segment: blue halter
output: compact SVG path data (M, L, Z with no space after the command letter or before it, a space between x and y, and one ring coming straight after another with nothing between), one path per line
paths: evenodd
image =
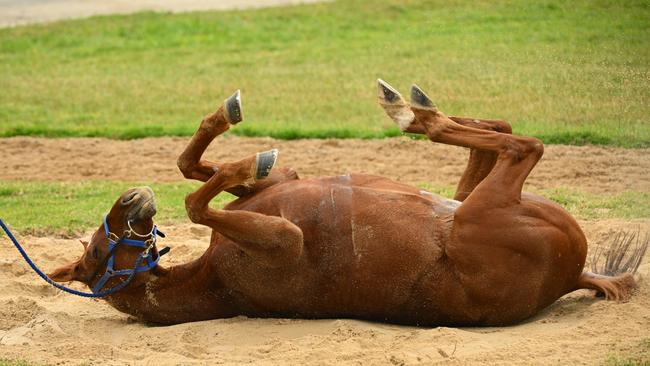
M108 247L110 256L106 263L106 270L104 274L95 285L92 290L94 294L100 293L101 290L112 277L119 276L129 276L125 282L128 284L133 278L135 274L148 271L157 266L161 256L167 253L169 249L163 249L153 260L153 255L150 255L150 250L155 247L157 236L166 237L163 233L158 231L155 224L150 233L143 235L137 233L130 227L130 221L128 222L129 230L125 231L125 235L121 238L110 231L107 221L107 216L104 216L104 223L105 233L109 243ZM132 269L125 269L117 270L113 269L115 256L114 249L118 244L123 244L144 249L136 261L136 263ZM140 240L130 239L131 235L142 237L151 236L146 240ZM143 262L145 266L141 266Z
M48 283L59 289L72 294L84 297L96 298L103 297L113 294L127 286L135 277L137 273L145 272L155 268L159 261L161 256L169 252L169 247L162 248L154 259L151 250L155 247L157 236L165 237L164 233L158 231L155 225L150 233L143 235L139 234L133 230L128 221L129 230L126 230L123 237L118 237L114 233L110 232L106 215L104 218L104 224L106 236L109 242L109 257L106 263L106 271L92 289L92 293L84 292L69 288L54 281L35 265L6 225L2 219L0 219L0 225L15 246L26 261L35 272ZM144 249L135 262L132 269L128 269L114 270L115 249L119 244L124 244ZM129 276L126 280L107 290L101 291L108 280L116 276ZM142 238L150 236L147 240L142 240L130 239L131 234Z

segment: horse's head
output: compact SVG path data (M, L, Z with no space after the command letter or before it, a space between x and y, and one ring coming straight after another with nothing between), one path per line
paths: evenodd
M114 254L113 269L132 269L138 257L145 249L130 244L126 245L114 245L119 242L139 241L145 243L153 237L153 217L156 212L153 191L148 187L139 187L127 190L120 196L106 216L104 221L91 237L90 242L82 241L84 251L80 258L53 271L49 276L57 282L80 281L92 288L100 279L106 271L108 260ZM110 246L115 246L111 252ZM109 245L110 240L113 244Z

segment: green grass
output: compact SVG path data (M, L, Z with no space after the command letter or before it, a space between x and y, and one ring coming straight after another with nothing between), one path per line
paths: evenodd
M338 2L283 8L178 14L143 13L126 16L109 16L0 30L0 136L29 135L58 136L104 136L120 138L192 134L199 120L238 87L243 91L246 122L232 131L237 134L290 139L308 137L382 137L400 134L376 104L375 78L383 77L404 92L412 81L424 87L446 113L511 120L516 133L538 136L548 143L583 144L587 143L650 148L650 104L650 6L646 0L506 1L347 0Z
M541 190L536 192L558 203L578 218L587 219L616 218L630 219L641 218L650 218L650 192L638 192L628 191L605 195L590 194L571 189L563 188L561 189L553 189Z
M0 359L0 366L30 366L31 364L27 362L23 361L15 360L4 359Z
M8 181L0 181L0 217L9 225L22 233L51 234L67 237L76 236L83 231L100 225L104 216L123 192L130 188L142 184L117 182L86 182L76 183ZM147 184L155 191L157 204L157 222L168 223L187 218L184 206L184 197L198 187L200 183L184 182L182 183L167 183ZM235 198L231 194L223 193L214 200L212 206L220 207Z
M636 346L631 349L629 349L623 354L616 352L610 353L610 354L604 363L605 366L650 366L650 338L643 338Z
M69 237L77 235L85 230L99 226L104 215L123 191L139 184L133 183L89 181L80 183L68 182L48 182L0 181L0 217L22 234L28 233ZM558 202L576 217L585 219L620 218L650 218L650 193L634 192L626 192L605 196L583 193L566 189L557 189L538 192ZM184 196L198 187L199 183L184 182L182 183L159 183L150 185L156 194L158 212L157 221L164 224L182 220L188 221L184 206ZM420 186L434 193L449 197L453 195L454 187L421 184ZM213 207L221 207L235 197L226 193L218 196L213 203Z
M533 193L538 194L556 202L562 206L569 212L576 217L580 219L594 219L617 218L627 219L644 218L650 218L650 192L644 192L626 191L613 194L603 195L588 193L569 188L557 188L555 189L532 190ZM446 197L452 197L455 191L455 187L449 186L432 186L429 184L424 183L419 186L433 193Z

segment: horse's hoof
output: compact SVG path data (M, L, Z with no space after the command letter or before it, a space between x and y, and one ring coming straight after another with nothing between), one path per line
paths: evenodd
M398 124L399 128L403 131L407 130L415 118L414 114L408 106L405 100L397 90L381 79L377 79L378 87L378 100L380 105L392 120Z
M380 101L380 104L406 104L405 100L404 100L399 92L394 88L382 79L378 79L378 97Z
M275 164L279 153L278 149L273 149L268 151L257 153L256 160L255 179L262 179L267 178Z
M237 90L234 94L225 100L224 103L225 116L228 122L233 125L238 123L243 120L242 116L241 95L240 90Z
M431 100L424 92L421 88L414 84L413 84L411 88L411 104L415 107L425 109L436 109L435 104Z

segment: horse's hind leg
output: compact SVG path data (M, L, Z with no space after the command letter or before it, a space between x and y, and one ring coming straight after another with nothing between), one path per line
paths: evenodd
M482 130L461 125L451 120L438 110L431 101L418 87L414 86L412 90L412 104L411 108L417 119L424 129L427 136L431 141L494 152L497 156L494 166L485 178L476 186L456 212L456 217L465 213L482 215L486 212L479 208L490 209L520 204L523 185L529 174L543 154L543 144L538 139Z
M218 171L221 164L209 161L201 158L208 146L215 138L228 130L232 126L242 121L241 103L240 92L238 91L224 101L223 105L215 112L204 117L198 129L185 149L178 158L177 164L183 175L187 178L206 182ZM240 197L247 194L258 191L276 183L290 179L298 179L297 174L292 169L280 169L280 171L273 171L267 179L255 182L249 186L239 185L227 188L228 192Z
M456 192L453 198L458 201L464 201L474 189L489 173L495 165L497 158L497 153L493 151L470 148L470 154L467 165L458 184ZM399 93L389 85L380 79L378 84L379 92L379 99L382 106L401 128L403 132L426 135L426 129L418 122L416 117ZM469 118L449 116L449 119L463 126L484 130L509 134L513 133L511 126L507 121Z
M493 151L470 148L470 153L467 165L459 181L454 198L456 201L464 201L473 191L476 187L490 172L496 163L498 154ZM502 133L511 134L512 129L509 123L499 120L490 120L466 118L450 116L451 120L463 126Z
M477 207L485 206L490 208L507 206L519 203L523 184L528 175L543 154L543 145L538 139L470 127L463 125L452 120L439 111L427 96L416 86L412 87L410 113L405 107L406 103L393 88L382 90L380 83L380 103L387 102L389 106L384 108L390 116L398 122L403 129L409 128L413 121L417 121L420 129L431 141L466 147L472 149L486 151L496 154L496 160L494 166L484 178L475 187L456 212L457 217L461 211L468 211L483 214ZM475 201L468 206L468 200Z
M257 260L270 266L279 266L294 263L301 256L303 245L303 234L300 228L282 217L270 216L254 212L233 210L216 210L209 207L209 202L219 193L230 188L240 186L245 187L262 179L270 172L277 156L277 149L253 156L237 162L220 164L219 170L215 173L197 190L187 196L185 202L188 215L192 222L202 224L210 227L235 243L246 253Z

